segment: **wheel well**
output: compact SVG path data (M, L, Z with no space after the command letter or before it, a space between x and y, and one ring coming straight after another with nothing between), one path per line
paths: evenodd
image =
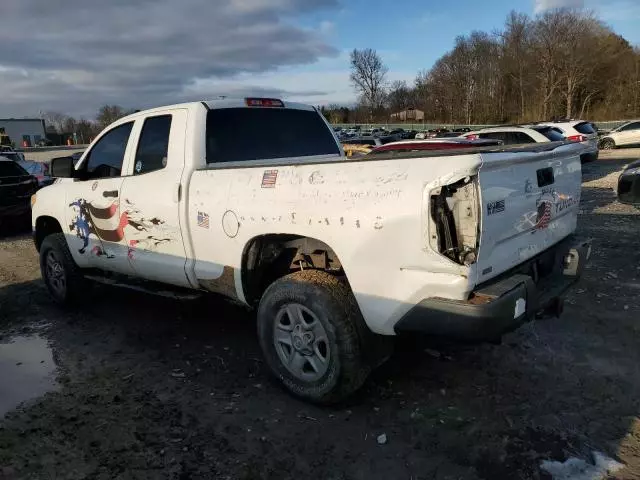
M39 251L41 245L44 239L49 235L56 233L64 233L59 223L55 218L47 216L41 216L36 220L34 240L35 241L36 249Z
M253 238L244 248L242 263L242 284L247 303L252 305L257 303L268 286L274 281L290 273L306 269L322 270L337 275L344 275L343 267L337 255L330 246L316 239L308 237L282 234L272 234Z

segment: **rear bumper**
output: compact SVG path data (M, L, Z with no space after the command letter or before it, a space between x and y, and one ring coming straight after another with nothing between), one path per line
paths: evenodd
M617 191L618 195L618 199L621 203L630 204L640 204L640 171L637 170L640 168L640 161L637 161L628 166L626 170L619 176Z
M396 333L416 332L467 341L488 341L497 339L503 334L514 330L527 321L532 320L539 312L552 310L559 315L562 305L561 295L579 278L590 255L591 247L591 240L579 240L571 237L548 249L543 255L553 255L557 262L553 272L536 283L533 276L522 273L514 273L489 282L481 286L473 292L470 300L459 301L437 298L424 299L403 316L394 327ZM564 259L571 259L567 264Z
M599 155L599 150L594 150L596 151L586 152L580 155L581 163L587 163L592 162L597 160Z

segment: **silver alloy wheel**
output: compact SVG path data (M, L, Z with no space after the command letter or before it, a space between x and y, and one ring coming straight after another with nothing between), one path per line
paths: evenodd
M601 146L600 148L606 150L610 150L615 148L615 142L611 139L606 139L602 141Z
M281 308L275 318L273 338L276 351L283 365L297 378L304 381L315 381L321 378L326 372L329 366L330 354L329 341L324 327L316 315L309 309L301 304L289 303Z
M62 263L57 259L54 251L50 250L47 254L46 259L45 270L48 282L52 290L59 296L64 297L66 290L66 277Z

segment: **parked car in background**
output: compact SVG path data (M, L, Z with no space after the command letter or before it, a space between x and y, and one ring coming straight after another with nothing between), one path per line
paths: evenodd
M394 142L379 146L371 150L370 155L383 153L402 152L414 152L432 150L445 150L471 148L501 146L502 142L498 140L482 139L473 140L458 137L454 138L438 139L413 140Z
M636 120L634 121L628 122L612 130L601 138L599 145L601 149L609 150L621 146L626 146L640 144L640 120Z
M413 139L415 138L418 131L414 130L407 130L401 135L402 139Z
M543 125L532 125L530 126L505 126L488 128L463 134L463 137L469 139L494 139L502 141L504 145L511 145L535 143L542 143L556 141L565 141L564 135L556 128Z
M640 159L628 165L619 177L617 191L618 199L621 203L637 205L640 206Z
M42 147L53 146L53 142L51 140L44 138L46 139L41 139L36 143L36 147Z
M42 162L30 161L27 160L18 162L28 173L36 178L38 182L38 187L41 188L53 184L55 180L49 173L49 166Z
M0 156L2 156L9 159L17 162L26 160L25 159L24 154L21 152L16 152L13 148L5 146L0 146Z
M346 156L349 157L365 154L375 147L387 144L387 143L394 142L399 139L395 136L390 136L376 137L368 136L366 137L360 137L350 138L341 142Z
M0 155L0 224L8 220L23 221L28 221L31 210L31 196L35 193L38 188L38 184L37 180L15 161Z
M589 122L581 120L572 120L568 121L563 121L547 123L542 123L539 125L546 125L557 129L570 141L579 142L585 147L585 152L581 156L581 162L584 163L594 161L598 159L599 151L598 142L598 134L596 128Z
M472 130L468 127L460 127L452 130L454 131L452 132L458 132L460 133L469 132Z
M459 137L461 133L457 132L442 132L437 134L436 134L435 138L452 138Z

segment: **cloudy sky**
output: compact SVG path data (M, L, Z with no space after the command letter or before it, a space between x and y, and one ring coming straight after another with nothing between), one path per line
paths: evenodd
M582 7L594 10L617 31L633 43L640 44L640 0L484 0L457 0L453 9L440 2L368 0L0 0L0 118L38 116L40 111L56 111L92 119L100 104L119 104L127 108L141 108L223 95L238 96L253 94L275 96L314 104L349 103L355 98L348 79L348 53L352 48L376 48L390 68L390 80L401 79L412 81L418 71L429 68L438 57L451 48L456 36L477 29L491 31L501 26L510 9L532 14L560 6Z

